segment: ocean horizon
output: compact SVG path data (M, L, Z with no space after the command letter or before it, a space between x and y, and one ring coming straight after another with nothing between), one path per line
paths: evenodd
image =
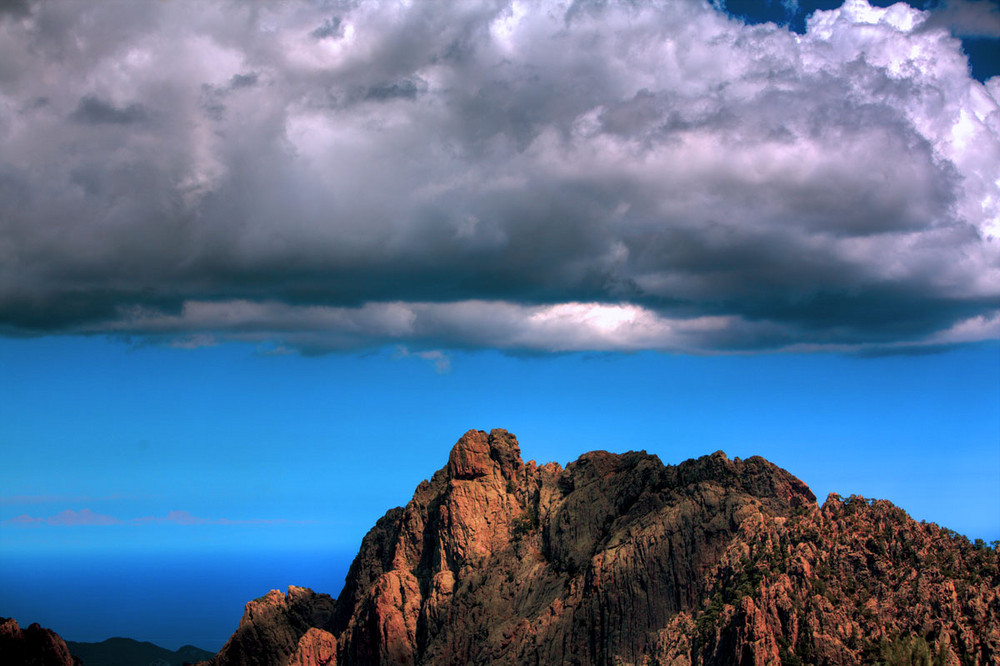
M146 641L174 651L187 644L217 653L238 625L246 603L276 588L284 592L292 584L337 597L356 551L282 550L243 552L199 552L195 551L75 554L71 557L0 552L0 616L12 617L23 627L36 622L57 632L65 641L98 642L117 636Z

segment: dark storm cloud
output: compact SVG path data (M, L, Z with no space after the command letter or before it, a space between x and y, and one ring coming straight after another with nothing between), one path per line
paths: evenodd
M418 85L413 81L404 78L404 80L385 83L376 84L368 88L365 95L365 99L374 100L384 100L396 98L412 99L415 98L418 92Z
M310 34L313 38L318 39L336 38L343 35L342 24L340 17L334 17L325 19L322 25L313 30Z
M951 31L955 35L963 37L987 37L995 39L1000 38L1000 9L995 2L988 0L945 0L925 24L926 28L931 29L943 26Z
M419 349L492 347L512 350L641 349L680 350L836 349L871 353L993 338L1000 332L1000 109L1000 79L972 81L957 41L911 8L873 9L860 0L815 16L801 37L773 25L746 26L697 2L625 3L483 2L454 6L435 3L354 3L331 6L200 3L43 3L23 21L0 23L0 263L0 330L15 335L50 332L112 333L193 345L216 339L269 341L312 352L393 344Z
M126 125L144 121L147 117L147 111L139 104L131 104L125 107L118 107L89 95L82 98L77 107L70 116L71 119L78 122L94 124L115 124Z
M236 74L231 77L229 83L231 89L235 89L248 87L252 87L258 83L259 75L255 72L244 74Z
M7 14L15 16L24 16L28 14L30 10L30 4L29 0L0 0L0 17Z

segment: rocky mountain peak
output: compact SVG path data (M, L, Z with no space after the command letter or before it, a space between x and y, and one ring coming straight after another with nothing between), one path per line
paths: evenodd
M307 588L290 586L286 594L274 589L265 595L246 604L243 616L236 631L222 648L215 658L216 663L240 664L244 666L271 666L275 664L287 664L300 650L300 640L312 627L325 627L334 611L334 600L328 595L315 593ZM307 651L315 651L313 641L303 647Z
M214 664L517 664L530 663L718 665L788 663L854 664L875 662L892 650L935 650L945 663L995 664L1000 652L1000 573L996 551L943 536L939 528L920 526L889 502L830 498L821 510L805 483L762 458L731 459L721 452L670 466L644 451L587 453L568 465L523 463L516 437L503 430L469 431L457 441L444 468L419 485L407 506L390 510L365 537L337 602L298 587L250 603L239 628Z
M502 429L495 429L488 433L478 430L470 430L463 435L451 450L447 470L449 477L458 480L470 480L491 475L498 475L506 479L512 479L523 466L518 443L515 436Z

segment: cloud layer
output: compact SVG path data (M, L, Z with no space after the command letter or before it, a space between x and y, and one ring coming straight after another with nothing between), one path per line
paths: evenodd
M1000 336L1000 78L972 81L959 45L937 17L900 5L878 10L859 0L813 15L803 36L770 24L747 26L695 0L641 3L480 1L462 3L41 3L0 14L0 330L9 333L122 333L193 346L221 339L266 341L313 352L402 344L413 350L485 347L533 351L661 349L683 351L803 349L880 350L981 340Z
M63 527L90 526L129 525L135 526L146 525L173 524L186 526L199 525L272 525L296 523L304 524L312 521L296 521L281 519L259 519L235 520L224 518L211 519L195 516L184 510L171 510L164 516L151 516L129 519L124 519L109 515L95 513L89 509L85 508L79 511L65 510L52 516L44 517L37 517L26 514L22 514L3 522L2 524L21 527L56 526Z

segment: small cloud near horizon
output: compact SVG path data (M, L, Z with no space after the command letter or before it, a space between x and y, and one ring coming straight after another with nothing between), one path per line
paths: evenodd
M24 527L55 526L98 526L121 525L141 526L155 524L171 524L187 526L196 525L271 525L294 524L311 524L317 522L308 520L272 519L250 519L206 518L195 516L184 510L173 510L162 516L150 516L128 519L95 513L86 508L78 511L66 510L49 517L35 517L24 513L1 523L5 525Z
M136 495L113 494L104 496L77 496L53 494L37 495L14 495L0 496L0 506L11 506L37 504L64 503L82 503L112 501L126 499L136 499Z
M448 374L451 370L451 358L446 354L439 350L429 350L412 352L406 347L401 345L397 347L393 358L398 358L415 357L433 363L435 370L438 374Z
M4 521L4 524L17 526L34 527L42 525L57 526L70 526L119 525L123 523L121 519L111 516L95 513L88 509L83 509L79 511L65 510L53 516L47 517L33 517L27 514L22 514L14 518Z

